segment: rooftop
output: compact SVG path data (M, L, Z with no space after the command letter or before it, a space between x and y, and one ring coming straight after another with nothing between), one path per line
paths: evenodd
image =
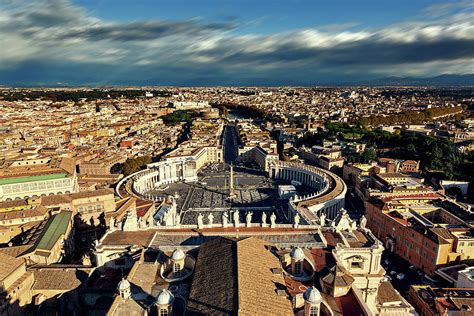
M39 240L37 244L37 249L48 250L48 251L52 249L60 237L61 235L65 234L71 221L72 215L72 211L64 211L52 216L49 221L44 233Z

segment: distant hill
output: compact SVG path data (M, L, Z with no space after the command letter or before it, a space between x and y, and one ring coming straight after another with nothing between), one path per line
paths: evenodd
M474 74L458 75L453 75L445 74L440 76L419 78L411 77L390 77L371 80L357 83L361 85L378 86L474 86Z

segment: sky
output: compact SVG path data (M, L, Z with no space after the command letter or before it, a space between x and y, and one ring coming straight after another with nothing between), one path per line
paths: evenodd
M235 85L317 85L358 82L391 76L428 77L443 74L474 74L474 1L380 0L176 0L169 1L153 0L0 0L0 85L163 85L186 86Z

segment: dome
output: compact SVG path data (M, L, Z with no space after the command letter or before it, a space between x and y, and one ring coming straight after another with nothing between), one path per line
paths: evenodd
M183 251L179 249L177 249L172 253L172 257L170 257L174 260L180 260L184 259L185 255Z
M120 291L122 291L130 289L131 286L128 280L124 279L122 279L118 284L117 289Z
M317 290L314 286L312 287L307 289L303 296L305 300L311 304L320 304L322 300L321 294L320 293L318 289Z
M298 248L293 248L293 249L290 254L291 258L297 260L295 261L300 261L304 260L305 256L303 250L301 248L297 247Z
M156 300L156 304L161 305L170 305L173 301L174 297L172 293L168 290L167 289L163 289L158 295Z

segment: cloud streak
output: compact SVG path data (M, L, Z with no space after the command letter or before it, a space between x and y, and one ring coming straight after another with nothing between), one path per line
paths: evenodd
M36 82L109 83L118 83L127 78L132 82L166 83L163 78L174 84L195 82L201 84L216 84L230 82L228 77L233 76L232 82L255 83L277 77L281 79L281 83L317 83L324 79L351 76L362 79L379 75L435 75L441 73L456 73L471 72L474 53L474 31L472 11L465 9L472 4L465 2L447 7L429 7L424 12L431 18L414 20L377 29L361 28L355 29L350 25L346 25L303 29L271 34L242 34L239 19L230 21L208 22L197 19L186 21L166 21L162 20L123 22L101 20L90 13L66 0L48 0L29 2L0 1L0 83ZM35 71L34 75L26 73L27 66ZM453 9L453 14L439 14Z

